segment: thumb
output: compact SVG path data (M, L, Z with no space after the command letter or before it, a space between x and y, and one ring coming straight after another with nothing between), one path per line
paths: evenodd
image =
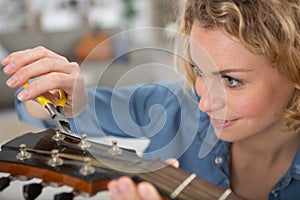
M140 182L142 183L138 184L138 192L142 200L162 200L161 196L160 195L153 185L147 182Z

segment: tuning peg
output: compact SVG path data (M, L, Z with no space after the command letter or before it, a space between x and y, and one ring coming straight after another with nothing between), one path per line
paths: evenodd
M53 149L51 152L51 159L49 159L48 164L53 167L61 166L63 163L63 159L59 157L59 151L57 149Z
M91 145L91 143L87 141L87 135L86 134L82 134L81 137L82 137L80 143L77 145L83 150L84 150L90 147Z
M25 199L26 200L33 200L40 195L44 186L42 183L31 183L33 184L24 185L23 188L23 195Z
M89 157L85 157L84 160L83 166L81 167L79 171L80 173L81 174L85 176L87 176L93 174L95 172L95 168L92 166L91 159Z
M59 141L61 141L65 139L65 136L62 134L61 133L58 129L55 129L55 135L53 135L52 139L58 142Z
M9 177L4 177L0 178L0 191L4 190L4 189L10 185L10 182L12 178L10 177L12 176L7 176Z
M54 197L54 200L74 200L72 199L76 196L75 195L74 191L73 191L69 193L66 192L58 194L57 193Z
M115 140L112 141L112 145L111 149L108 150L108 153L112 154L114 157L114 155L118 155L122 154L122 150L119 146L118 148L117 141Z
M27 160L27 159L31 158L31 154L30 153L26 151L26 146L25 144L21 144L19 150L20 148L20 151L16 157L17 159L23 161L23 160Z

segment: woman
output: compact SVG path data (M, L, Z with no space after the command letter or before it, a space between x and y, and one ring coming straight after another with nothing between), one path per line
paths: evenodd
M223 0L218 1L202 0L187 0L183 16L182 27L182 33L190 37L188 50L192 64L185 67L189 81L199 97L198 104L200 115L206 114L199 122L199 127L196 138L179 158L180 166L215 184L225 188L230 188L239 196L246 199L299 199L300 176L300 139L299 130L300 109L299 105L300 73L299 29L300 25L300 2L296 0ZM45 75L18 94L20 101L27 101L42 93L59 88L64 89L68 95L68 105L74 104L79 106L72 111L66 108L67 112L72 116L81 112L87 98L78 98L78 93L73 91L73 84L78 77L79 70L77 64L69 63L63 58L43 48L37 48L14 53L2 61L5 73L13 75L7 83L11 87L19 87L30 78ZM112 199L160 199L159 195L153 186L148 183L140 183L136 187L129 178L123 177L118 180L111 181L108 186ZM215 134L220 140L202 157L198 155L199 149L204 142L203 137L211 124ZM199 52L205 50L217 68L211 68L211 65L203 65L203 58ZM154 93L159 96L161 90L154 88L144 88L139 95ZM151 138L151 144L155 144L166 137L167 133ZM80 80L78 86L79 90L84 91L84 82ZM48 85L48 80L52 80L56 84ZM167 104L161 98L162 106ZM40 65L45 66L42 70ZM173 115L179 114L175 111Z

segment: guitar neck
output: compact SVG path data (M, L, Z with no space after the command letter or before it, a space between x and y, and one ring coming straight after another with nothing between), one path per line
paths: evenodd
M226 190L221 188L206 181L198 177L194 174L191 174L181 169L172 167L168 165L156 170L143 173L136 174L134 177L138 182L143 181L147 181L155 185L158 190L165 196L172 198L170 199L187 200L197 200L201 199L206 200L217 200L223 195ZM239 200L240 198L235 195L236 194L231 193L225 200ZM161 162L160 160L155 162Z

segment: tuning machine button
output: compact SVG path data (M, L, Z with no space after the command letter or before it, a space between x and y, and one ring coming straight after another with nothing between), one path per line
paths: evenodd
M122 154L122 150L119 146L118 148L117 141L115 140L112 141L112 145L111 149L108 150L108 154L109 153L114 156L114 155L118 155Z
M12 182L16 180L22 181L26 181L30 179L29 177L20 175L8 175L10 176L0 178L0 192L4 190L4 189L10 185L10 182Z
M48 164L49 165L53 167L60 166L63 164L63 159L59 157L59 151L57 149L53 149L51 152L51 159L49 159Z
M23 195L26 200L32 200L39 196L41 193L44 186L43 183L33 183L25 185L23 187Z
M5 188L9 186L12 179L12 177L10 176L6 177L4 177L0 178L0 191L4 190Z
M39 196L42 192L42 190L46 187L60 187L61 185L55 182L45 182L41 181L40 183L34 183L28 184L23 186L23 195L26 200L33 200Z
M22 161L25 160L30 159L31 157L31 153L27 152L26 150L26 146L25 144L21 144L20 147L20 151L16 157L17 159Z
M63 193L57 194L54 196L54 200L73 200L73 198L74 198L76 194L74 192L70 192L70 193L65 192Z
M65 192L58 194L57 193L54 197L54 200L73 200L73 198L79 196L79 197L83 197L85 199L89 198L88 199L91 197L89 193L81 192L79 192L75 190L74 190L70 192Z

